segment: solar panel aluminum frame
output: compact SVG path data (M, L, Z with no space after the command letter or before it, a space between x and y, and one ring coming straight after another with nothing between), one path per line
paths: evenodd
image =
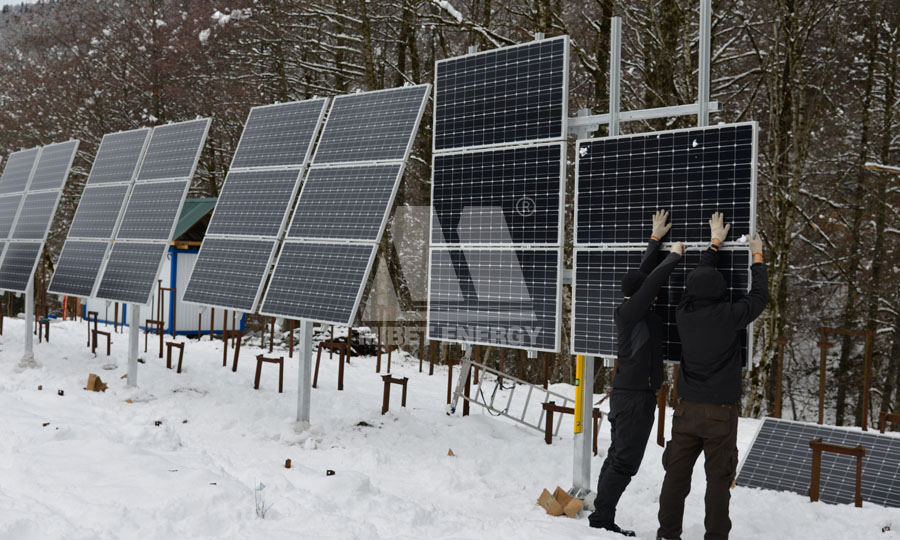
M641 137L652 135L665 135L691 131L718 129L729 127L752 126L752 143L750 219L749 228L751 235L756 233L757 182L758 168L758 122L752 121L739 123L687 128L652 132L645 132L622 135L577 140L575 144L575 156L574 221L573 226L574 246L581 247L616 248L620 249L645 247L647 243L582 243L578 241L579 211L579 184L581 155L580 151L583 144L605 140ZM707 247L708 242L684 242L686 248ZM727 248L739 247L744 244L732 240L723 242L722 247ZM668 242L663 244L661 248L669 248L672 244ZM725 216L726 223L729 216Z
M37 146L32 148L22 149L12 153L7 158L5 167L9 166L11 160L9 158L15 153L33 150L37 150L34 161L32 162L32 166L30 170L25 184L22 190L5 193L0 194L0 196L13 195L17 193L27 193L32 179L36 171L42 150L43 147ZM0 173L0 177L2 177L2 173L6 173L5 169Z
M526 141L528 142L512 145L495 145L488 147L467 147L463 150L454 151L441 153L441 156L477 153L491 151L498 151L513 150L543 146L558 146L560 150L560 178L558 218L558 233L556 243L551 244L529 243L501 243L497 242L481 243L460 243L456 244L447 242L436 244L431 244L431 237L429 233L429 244L432 249L457 248L464 246L468 248L521 249L529 249L541 246L548 248L564 246L565 230L566 175L566 143L561 141L541 142ZM434 224L436 219L433 201L429 208L430 227ZM434 195L435 183L432 177L430 192L431 201L435 200ZM434 161L437 156L432 155L432 176L434 173Z
M272 171L308 168L312 157L316 142L320 133L323 120L328 109L328 106L331 100L327 97L321 98L313 98L309 100L299 100L291 102L276 103L252 107L249 112L244 124L244 130L248 124L251 115L254 110L270 108L287 105L294 103L317 101L322 101L321 108L316 124L316 127L307 149L303 162L299 165L284 165L252 167L232 167L235 156L237 156L243 140L243 131L233 154L229 168L229 172ZM224 191L228 179L226 174L226 178L220 191ZM292 198L296 196L296 192L293 193Z
M120 185L127 185L128 187L119 209L118 215L110 237L106 239L107 245L101 264L95 277L90 296L83 298L95 298L101 279L105 272L110 253L112 242L115 238L124 216L124 210L130 198L132 190L146 152L149 145L149 141L152 136L152 130L151 128L144 140L144 141L137 163L132 172L131 178L127 181L96 184L96 187L102 187ZM74 240L93 241L103 241L99 239L83 237L70 237ZM52 278L47 290L50 294L57 294L53 289L53 280ZM148 128L135 128L137 129L123 131L113 133L126 133L143 130ZM100 154L103 144L102 139L96 154ZM78 209L76 209L76 213L73 217L73 223L78 214ZM86 181L85 190L89 184ZM67 235L66 242L70 239Z
M616 355L608 355L585 351L578 351L575 347L575 326L576 318L574 313L577 296L577 261L579 252L595 252L633 250L642 254L637 248L631 248L627 246L620 246L615 248L603 247L593 247L577 246L573 248L572 263L572 304L571 308L572 314L569 321L571 341L570 350L571 355L584 355L611 361L616 360ZM753 321L747 327L747 343L748 359L746 369L750 369L759 362L754 362L753 347ZM721 251L730 251L737 252L747 249L739 246L723 247ZM685 249L696 249L702 251L708 248L706 243L702 247L685 245ZM680 360L664 360L668 364L679 364ZM749 265L753 265L751 256ZM748 278L748 287L752 284ZM747 266L748 274L751 267ZM647 249L645 244L641 249Z
M480 245L452 245L439 247L432 246L429 250L426 289L426 297L428 301L425 320L426 340L456 343L463 345L480 345L490 347L500 347L514 349L522 349L518 347L511 347L485 341L470 341L440 337L434 337L430 336L431 320L431 290L432 276L431 253L437 251L508 251L514 253L518 251L558 251L557 261L556 298L554 345L552 349L544 348L529 348L525 350L556 353L560 351L561 346L562 314L562 302L563 276L565 263L564 258L564 252L562 246L542 247L530 246L519 248L511 248L507 244L499 248Z
M136 178L150 139L152 135L153 128L142 127L133 129L114 132L106 134L102 138L95 155L96 162L96 156L101 154L107 136L129 133L147 130L147 134L144 139L143 145L130 179L117 182L104 182L92 184L95 186L99 186L133 184ZM90 185L90 172L84 187Z
M199 159L205 146L211 123L211 118L197 118L197 119L174 123L160 125L154 127L152 132L146 143L140 159L140 163L135 174L134 184L139 183L146 184L186 179L191 180L196 172ZM158 128L173 125L198 121L205 120L205 125L195 157L193 159L193 164L189 174L185 176L175 176L156 178L145 180L137 180L140 176L140 172L143 167L150 146Z
M323 120L332 100L327 98L316 98L322 100L322 108L303 163L298 166L256 167L248 167L233 169L229 168L229 176L231 171L240 172L298 170L298 179L293 189L287 211L284 213L278 236L238 235L210 235L211 238L245 240L252 239L268 239L276 241L268 260L265 273L260 281L252 309L245 313L254 313L263 301L262 293L274 270L273 260L276 253L280 253L280 241L286 234L292 220L293 210L290 205L296 205L297 195L305 178L305 173L310 167L311 157L317 141L323 129ZM204 304L183 300L187 303L214 309L233 310L235 308L211 304ZM251 113L254 109L274 107L288 103L280 103L261 106L252 108ZM221 189L221 193L226 189L228 181L228 174ZM232 157L232 164L240 146L240 139L238 145ZM202 252L202 243L196 259L199 260ZM216 207L210 218L211 224L215 216ZM250 116L248 112L245 129Z
M32 147L38 149L23 190L20 192L14 192L4 195L14 195L19 193L20 197L15 216L10 225L6 238L0 238L0 242L2 242L2 248L0 248L0 266L2 266L3 259L5 258L8 245L10 242L24 203L25 196L28 192L31 181L36 171L42 150L42 147ZM9 159L5 165L9 165ZM27 151L32 149L23 149Z
M518 141L471 146L463 146L436 150L436 137L432 137L432 154L457 153L463 150L480 150L520 145L530 143L550 142L568 139L568 107L570 52L570 39L568 35L563 35L544 39L536 40L509 46L471 53L435 61L435 83L432 98L435 104L432 125L436 127L438 123L437 82L438 65L447 62L480 55L494 53L498 51L530 46L539 43L560 40L564 41L563 76L563 85L562 89L563 103L561 114L561 132L559 136L541 139L529 139Z
M419 85L413 85L409 87L390 88L354 94L349 94L338 96L332 99L331 106L329 109L329 118L326 118L320 134L319 139L327 131L330 112L341 98L346 97L355 97L361 94L371 95L393 91L403 88L407 88L419 86L426 87L425 96L427 98L422 100L417 116L412 134L410 138L402 159L353 161L322 163L316 163L314 154L308 168L317 167L336 167L354 165L362 166L367 165L376 165L403 162L401 169L401 178L415 142L415 136L418 130L427 105L431 87L431 83L424 83Z
M339 326L348 326L352 325L358 311L363 296L365 291L368 279L360 283L357 294L351 313L349 320L338 321L332 320L316 320L304 318L294 318L294 320L307 321L311 323L328 324ZM372 267L377 256L379 242L345 242L340 245L352 245L373 246L364 275L368 278L371 272ZM320 244L323 242L310 239L285 239L281 246L277 246L276 250L280 254L284 244ZM285 317L285 314L275 313L271 313L260 309L259 314L265 316L276 317ZM280 256L274 268L269 274L269 279L276 274L280 260ZM268 286L265 295L257 304L260 307L265 304L265 299L269 292ZM269 280L263 280L264 283Z

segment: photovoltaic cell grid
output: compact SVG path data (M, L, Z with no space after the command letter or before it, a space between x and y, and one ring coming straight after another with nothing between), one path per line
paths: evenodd
M43 242L37 241L35 242L9 242L0 267L0 290L25 292L43 246Z
M621 291L620 281L625 272L639 269L643 254L643 250L597 250L575 249L575 283L573 305L573 354L582 354L595 356L618 356L617 335L614 317L615 310L624 300ZM702 252L689 249L662 288L652 310L663 320L663 356L666 361L677 362L681 360L681 344L676 322L676 308L683 294L687 274L697 267ZM744 296L749 289L749 276L750 254L745 250L723 250L719 252L718 268L725 278L731 302ZM746 329L741 335L742 352L745 364L748 359L747 341L748 337ZM660 250L658 257L660 261L668 254L667 250Z
M735 482L740 486L791 492L807 497L810 485L812 461L812 452L809 441L821 438L824 442L846 446L862 445L867 451L863 461L861 492L864 504L871 503L900 509L900 438L894 436L770 418L766 418L761 425L754 441L744 458ZM850 504L854 503L856 463L855 457L823 452L820 482L820 501L834 504Z
M421 85L335 97L313 159L314 165L378 161L403 161L406 157L424 108L430 85Z
M21 201L23 197L21 194L0 196L0 240L6 240L9 236Z
M54 190L27 194L26 196L12 235L12 239L19 240L33 240L44 241L55 212L60 194L60 190Z
M119 229L116 235L118 239L155 240L167 242L169 241L184 199L190 184L190 180L179 180L170 182L136 183L133 188Z
M0 178L0 195L15 193L21 193L26 191L27 185L39 153L41 148L37 147L31 149L18 151L11 154L8 159L2 175Z
M144 157L141 163L137 181L183 178L191 178L209 126L209 119L200 119L192 121L163 125L154 128Z
M438 155L434 156L432 188L432 244L530 244L559 245L561 241L561 212L565 149L562 143L465 153Z
M65 243L54 270L51 292L56 292L73 296L86 297L90 296L101 267L109 243L107 239L97 241L73 240L69 239Z
M270 282L261 312L269 314L276 314L295 319L306 319L324 323L347 324L352 321L377 245L373 244L334 244L286 242L282 247L277 266Z
M430 84L337 97L333 102L290 228L259 311L263 314L345 325L352 323L385 222L426 103ZM322 237L349 242L329 244L318 242ZM374 162L384 166L363 167L361 162ZM334 210L331 216L322 216L320 212L326 208Z
M288 234L288 238L331 238L374 242L378 239L403 168L402 162L383 165L362 165L346 167L312 167L308 173Z
M287 167L304 165L312 148L312 144L327 103L327 99L318 99L252 108L231 165L231 169L270 167Z
M84 190L68 233L68 238L94 238L107 240L112 237L120 213L124 205L129 186L128 184L118 184L114 185L87 186Z
M687 242L704 242L709 240L708 220L713 212L724 211L726 222L732 224L729 240L751 233L753 169L756 153L755 123L745 123L685 130L625 136L578 142L578 161L576 231L578 244L640 244L646 241L649 218L657 209L668 209L673 226L667 238Z
M457 249L431 249L430 264L428 316L429 339L550 351L558 350L558 296L561 285L559 278L559 250Z
M434 134L434 150L441 151L457 148L505 144L526 141L566 138L568 47L568 36L555 38L443 60L436 63L436 84Z
M225 306L247 312L252 312L277 242L273 239L249 239L245 240L214 238L206 238L203 243L187 287L184 294L184 301L212 305Z
M168 248L167 243L114 243L96 295L98 298L130 303L143 304L149 303L161 262Z
M296 169L229 172L224 188L216 204L215 210L206 234L211 236L224 235L252 236L277 238L299 183L301 170Z
M29 187L30 192L46 190L61 190L66 180L80 141L73 140L67 142L51 144L42 148L40 157Z
M87 181L87 186L109 183L131 183L135 172L140 163L140 158L146 142L152 131L149 127L135 130L106 134L103 138L99 147Z

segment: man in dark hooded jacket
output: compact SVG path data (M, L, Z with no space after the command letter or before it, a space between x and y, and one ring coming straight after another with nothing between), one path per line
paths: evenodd
M652 233L639 270L626 272L621 281L624 302L615 310L618 346L618 368L613 381L609 416L611 443L599 477L594 511L589 517L590 527L604 529L628 536L635 536L633 531L623 529L615 524L616 506L621 496L640 466L654 421L656 394L663 380L662 338L663 322L651 309L660 289L681 259L683 244L677 243L672 246L671 251L660 263L658 252L661 239L671 228L666 210L659 210L653 217Z
M740 335L742 330L762 313L768 301L767 274L763 258L761 241L757 235L748 241L754 262L751 267L751 289L747 295L733 302L729 299L725 279L716 268L719 247L730 229L721 213L715 213L710 221L712 242L697 266L687 277L685 293L676 311L676 320L682 347L681 370L677 388L681 400L674 413L672 436L663 454L663 463L666 473L660 496L658 539L677 540L681 534L685 499L690 490L692 470L700 452L704 452L707 482L706 495L705 540L727 540L731 527L729 516L730 487L734 479L738 460L736 444L738 408L742 390L742 357Z

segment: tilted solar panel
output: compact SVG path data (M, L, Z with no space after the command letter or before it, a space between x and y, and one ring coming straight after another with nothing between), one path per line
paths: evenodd
M19 292L25 292L41 253L43 245L42 240L32 242L9 242L0 267L0 290Z
M199 119L191 121L162 125L154 128L145 154L140 166L137 179L138 182L153 180L187 178L192 176L206 137L210 119Z
M130 184L138 167L146 143L152 131L149 127L134 130L105 134L99 147L87 181L88 186L109 183L123 183Z
M102 299L113 301L141 304L149 304L160 266L168 247L168 243L158 242L156 243L117 243L113 244L106 267L103 273L96 296Z
M5 240L9 238L18 209L23 198L23 194L15 194L13 195L6 195L0 196L0 240Z
M116 235L117 239L156 240L168 242L172 234L185 197L190 184L190 180L177 180L173 181L146 183L136 183L133 188L119 229Z
M313 141L325 111L328 99L323 98L257 107L251 109L231 165L231 169L270 167L298 167L304 165L311 152Z
M43 241L49 229L56 210L60 192L56 190L26 194L19 216L12 234L12 239L23 240L34 240Z
M66 180L80 142L73 140L67 142L51 144L42 148L40 157L29 187L29 191L54 190L61 190Z
M49 291L56 294L81 297L90 297L109 244L108 240L70 240L66 241L55 267L52 280L52 285Z
M207 237L204 241L192 272L190 280L184 292L184 301L228 309L233 309L251 313L255 311L256 303L276 245L276 239L228 239Z
M30 149L17 151L11 154L7 160L6 165L0 178L0 195L15 193L21 193L26 191L30 177L37 160L41 148L37 147Z
M87 186L84 190L68 233L68 238L92 238L108 240L113 234L119 215L122 210L129 187L127 184L113 185Z
M296 169L272 170L230 171L217 201L214 213L206 234L212 236L234 235L276 238L283 226L292 201L299 185L301 171Z

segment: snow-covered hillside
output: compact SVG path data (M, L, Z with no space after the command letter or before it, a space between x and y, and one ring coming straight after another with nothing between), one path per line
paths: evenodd
M589 528L584 514L578 519L548 516L535 502L543 487L571 486L572 455L571 420L560 429L561 437L548 447L539 433L474 410L469 418L445 415L446 371L438 367L433 377L418 373L418 360L395 361L394 374L410 377L408 409L399 407L399 388L392 393L391 412L381 417L382 383L371 358L354 358L345 373L345 392L336 391L337 360L324 361L312 399L313 428L295 433L297 361L286 359L285 394L277 394L277 367L264 365L260 391L252 389L257 349L244 347L238 373L222 367L222 342L188 342L182 375L166 369L152 342L139 369L139 389L125 387L127 334L114 334L113 357L89 353L84 322L53 322L50 343L34 344L40 369L16 371L22 353L23 321L7 319L0 343L0 540L61 539L359 539L575 539L618 538ZM867 504L861 509L812 503L798 495L735 488L732 500L733 539L900 539L900 512ZM658 491L663 475L660 448L651 443L641 471L623 497L619 510L619 524L636 530L640 538L655 538ZM685 539L702 539L704 475L699 460L685 520ZM757 420L741 420L738 447L745 449L759 425ZM99 374L110 386L105 394L83 391L89 373ZM264 520L255 515L255 490L261 482L269 510ZM608 425L601 427L601 454L592 461L595 479L608 443ZM573 388L560 384L556 389L571 396ZM288 457L294 467L283 468Z

